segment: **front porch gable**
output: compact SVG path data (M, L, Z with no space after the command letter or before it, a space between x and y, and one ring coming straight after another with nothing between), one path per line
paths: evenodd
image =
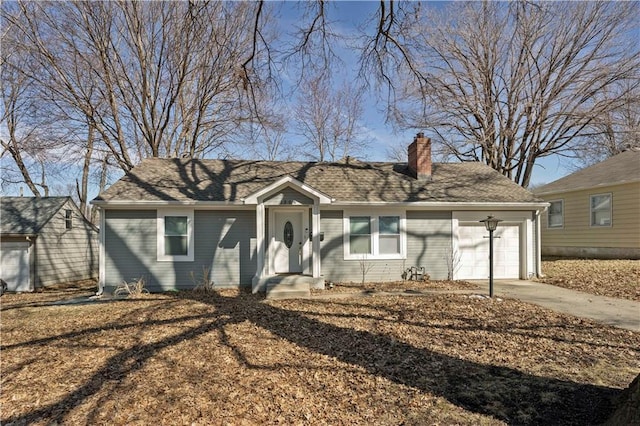
M282 256L281 251L291 251L294 260L296 256L295 249L299 252L301 273L313 279L313 286L323 286L324 281L321 277L320 237L320 204L330 204L333 200L325 194L291 177L285 177L244 199L245 204L256 203L256 260L257 266L255 275L252 280L252 292L268 291L267 281L278 273L297 272L292 270L277 270L275 256ZM277 237L275 229L280 222L276 218L297 212L302 213L302 222L298 229L294 229L293 233L298 238L297 245L284 247Z

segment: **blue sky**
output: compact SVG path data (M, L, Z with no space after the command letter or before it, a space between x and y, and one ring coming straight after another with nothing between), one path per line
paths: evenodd
M407 146L413 139L416 132L423 129L411 129L399 131L394 130L391 124L385 121L385 104L371 90L365 98L365 111L362 124L363 131L370 144L366 152L352 154L364 160L375 161L382 161L389 160L388 152L391 146ZM379 6L379 2L371 1L355 1L343 2L329 2L326 7L329 19L332 24L332 29L340 34L358 36L358 29L368 30L364 27L367 22L371 34L371 26L376 23L369 21ZM539 161L532 179L532 184L537 185L555 180L571 172L570 163L566 160L555 156ZM346 70L342 71L345 79L353 79L358 73L358 50L350 49L348 43L339 41L335 51L342 57ZM279 17L283 32L291 30L299 21L303 5L294 2L285 2L281 4ZM76 167L72 165L67 166L68 175L63 182L51 182L53 188L61 188L66 184L73 184L76 178L80 178L80 163ZM6 154L1 160L3 167L12 161ZM6 195L15 195L20 191L16 185ZM428 5L438 7L443 5L447 2L430 2ZM91 197L97 196L97 187L92 192ZM30 195L25 185L21 185L25 188L25 195ZM294 139L300 137L293 134L289 136ZM63 195L57 189L55 195Z
M360 155L355 155L369 161L385 161L390 160L387 153L390 147L404 144L408 146L417 132L422 129L394 130L391 124L386 122L384 109L385 105L376 97L375 93L370 92L365 99L366 103L362 126L368 136L370 150ZM327 4L326 9L333 30L344 35L357 36L358 31L362 29L371 33L371 29L375 22L370 22L369 18L374 15L380 3L376 1L335 1ZM571 164L568 159L555 156L539 159L532 177L531 185L539 185L553 181L573 171ZM358 70L358 51L350 49L345 44L336 48L347 69L345 79L356 77ZM301 10L296 2L285 2L281 9L282 27L284 31L289 26L295 25L300 18ZM429 7L444 7L448 2L429 2Z

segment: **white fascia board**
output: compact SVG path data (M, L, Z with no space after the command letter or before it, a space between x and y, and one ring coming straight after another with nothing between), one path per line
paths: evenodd
M533 202L529 203L515 202L497 203L475 202L342 202L332 204L331 208L354 207L364 207L368 206L377 207L401 207L409 209L449 210L519 210L540 211L545 209L549 206L549 202Z
M92 201L91 203L95 206L101 209L136 210L148 208L165 208L169 207L174 208L184 207L200 209L243 209L252 208L252 206L246 206L241 202L199 201L192 200L188 201Z
M317 199L320 204L328 204L332 203L333 199L324 193L289 176L286 176L244 198L244 204L257 204L261 202L264 197L285 187L291 187L297 190L303 194L311 197Z

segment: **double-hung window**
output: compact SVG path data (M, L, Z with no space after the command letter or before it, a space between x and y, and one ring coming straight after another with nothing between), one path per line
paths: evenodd
M371 216L351 216L349 223L349 238L350 254L372 254Z
M157 257L158 261L194 261L193 217L193 210L158 210L157 223Z
M611 194L599 194L590 196L590 222L591 226L611 226L612 220L612 203Z
M550 201L550 206L548 212L548 228L563 228L563 217L564 213L563 204L563 200L556 200L554 201Z
M68 209L69 210L65 210L65 228L68 229L72 229L73 227L73 214L72 210Z
M382 255L391 254L395 255L401 253L400 240L400 216L378 216L379 247L379 253Z
M344 230L345 234L344 243L344 251L345 259L403 259L406 255L405 244L405 217L404 212L400 213L393 212L376 215L346 212L344 216Z

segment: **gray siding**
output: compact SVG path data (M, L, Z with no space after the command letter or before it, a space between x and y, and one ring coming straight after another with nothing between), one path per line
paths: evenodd
M106 210L105 215L105 286L110 287L116 286L124 280L130 281L141 276L145 277L148 289L155 291L191 288L195 285L190 275L201 276L204 268L210 268L209 279L214 281L217 286L250 286L256 269L255 258L256 247L255 234L255 211L212 211L206 210L194 212L194 262L157 262L157 214L155 210L133 211Z
M79 211L67 202L43 228L35 242L35 286L40 287L65 282L83 280L97 277L99 252L98 232L83 219ZM65 220L65 211L68 209L72 211L72 229L66 229Z
M265 199L264 204L269 205L288 205L295 204L308 205L313 204L313 200L297 191L293 188L287 187Z
M371 265L371 269L366 275L366 281L392 281L401 280L401 275L404 270L412 266L423 266L432 279L447 279L447 267L446 256L450 253L452 245L451 220L451 212L423 211L407 211L407 260L366 260ZM322 211L321 216L321 230L325 235L325 239L321 244L322 266L322 274L326 280L337 282L360 282L362 278L361 260L344 260L342 211Z
M448 272L446 259L451 256L452 244L452 213L445 211L407 211L407 266L423 266L432 279L446 279Z

